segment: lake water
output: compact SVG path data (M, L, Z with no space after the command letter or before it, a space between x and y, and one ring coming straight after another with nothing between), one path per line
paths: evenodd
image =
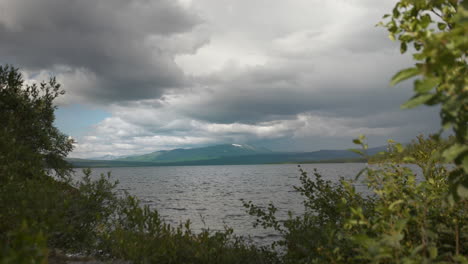
M271 202L279 209L278 214L279 218L286 218L288 210L296 214L303 212L302 199L299 193L294 190L293 186L298 186L300 174L297 165L289 164L279 165L244 165L222 166L190 166L156 167L108 168L93 168L93 175L97 175L111 171L112 179L120 181L118 188L138 197L145 204L158 210L165 220L173 224L177 224L190 219L194 230L198 231L205 227L214 230L222 230L225 225L233 228L237 235L251 236L253 240L262 244L269 242L277 238L278 234L272 230L265 230L260 227L252 228L256 217L249 216L242 204L241 199L263 206ZM311 176L314 168L326 179L336 181L341 177L352 178L367 164L357 163L347 163L345 164L309 164L301 165ZM80 177L83 172L77 171L75 176Z

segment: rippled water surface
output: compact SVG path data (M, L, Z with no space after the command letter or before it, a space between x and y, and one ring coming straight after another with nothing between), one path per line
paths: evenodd
M264 230L259 227L253 229L255 218L247 214L240 200L252 201L256 204L263 205L273 202L278 209L278 218L286 218L288 210L298 215L303 211L302 200L299 194L295 192L293 186L298 186L300 174L296 165L288 164L279 165L244 165L222 166L185 166L163 167L109 168L93 169L93 176L110 171L113 179L120 181L118 188L138 197L145 203L158 210L165 220L175 224L190 219L194 230L209 228L213 230L220 230L226 225L234 228L235 233L241 235L250 235L255 240L261 242L271 241L277 234L271 230ZM313 169L317 168L324 178L336 181L341 177L350 178L354 177L365 165L360 163L354 164L307 164L301 166L312 175ZM77 171L75 176L79 177L82 175L81 171Z

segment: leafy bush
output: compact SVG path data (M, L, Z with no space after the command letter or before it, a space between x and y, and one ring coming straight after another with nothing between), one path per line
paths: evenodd
M88 248L92 248L97 235L96 230L99 226L107 223L113 211L113 204L116 198L112 189L114 185L110 184L105 178L92 182L88 179L75 188L63 182L59 182L51 178L37 179L32 178L21 181L12 181L5 184L1 187L0 198L0 238L9 230L17 229L22 220L28 222L33 229L40 230L47 235L47 242L50 247L67 249L75 251L83 251Z
M248 244L241 238L233 236L233 230L228 228L223 232L217 232L213 233L208 230L203 230L199 235L192 232L189 221L182 225L174 227L162 221L157 211L151 209L147 206L142 207L136 198L129 196L125 199L121 200L122 204L118 211L116 221L103 235L102 251L116 258L131 260L137 263L273 263L277 262L275 254L264 249L260 249Z
M53 104L53 100L64 93L54 78L39 84L25 85L19 70L8 65L0 67L0 119L2 123L0 130L0 183L14 177L41 177L45 174L52 171L62 178L66 177L70 172L70 167L64 159L71 150L73 141L59 131L53 124L55 118L54 113L56 108Z
M468 246L468 200L462 200L455 204L448 203L446 196L449 191L448 167L431 161L430 156L412 157L423 169L423 174L419 178L411 168L399 165L399 161L386 160L384 164L366 168L362 173L370 193L356 192L355 181L341 179L338 183L323 180L320 174L315 171L313 180L301 169L301 186L295 188L304 196L305 215L292 217L285 221L278 221L275 216L276 208L272 204L265 210L250 202L244 203L250 214L258 217L258 223L267 228L271 227L282 233L282 239L276 243L285 249L283 259L285 263L421 263L438 262L442 263L467 262ZM413 148L427 147L422 140L422 145L413 144Z
M387 150L370 157L369 158L369 163L382 163L386 161L400 163L409 163L418 165L422 169L428 162L439 163L443 163L445 162L440 153L456 140L451 135L446 139L442 138L438 135L430 135L426 137L421 134L409 144L405 145L389 140Z
M461 198L468 198L468 99L468 37L468 1L450 0L423 1L419 0L400 0L395 6L391 13L384 16L388 21L380 24L388 29L392 40L398 39L401 46L401 53L407 52L408 46L412 45L415 51L413 57L416 62L413 67L398 72L392 79L392 84L396 84L402 81L415 77L422 77L414 81L414 89L415 95L401 107L410 108L423 104L430 106L440 104L441 108L440 113L443 130L451 130L456 140L439 153L444 158L445 162L452 163L457 167L449 174L451 199L457 200Z
M47 263L47 259L48 251L46 245L46 240L44 236L41 232L38 233L29 227L25 221L19 228L8 232L1 249L0 254L0 264L16 264Z

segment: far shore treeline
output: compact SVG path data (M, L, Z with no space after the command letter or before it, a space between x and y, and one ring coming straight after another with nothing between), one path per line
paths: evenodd
M8 65L0 65L0 264L63 263L74 261L96 261L140 263L381 263L468 263L468 52L468 2L455 0L400 0L379 25L387 29L391 39L398 41L402 53L412 52L414 65L397 73L390 82L394 85L407 79L414 82L414 95L401 108L412 108L421 105L438 106L441 128L437 134L429 136L416 136L412 144L406 145L389 140L388 152L368 157L365 135L353 140L358 148L352 151L362 158L375 164L364 169L352 180L342 179L336 182L327 181L316 171L299 171L300 185L291 188L303 196L304 214L292 215L285 221L280 221L275 217L278 210L273 203L265 207L253 201L241 201L247 213L255 217L257 228L275 229L281 236L279 240L268 246L258 246L246 238L236 236L228 226L222 231L204 230L196 233L191 229L190 221L173 226L164 221L157 211L141 204L138 198L118 192L109 175L102 175L98 180L92 180L90 168L84 170L84 178L78 181L71 178L72 168L65 158L73 150L73 141L54 126L55 99L64 93L55 78L39 84L28 84L18 68ZM358 192L354 185L356 181L365 182L369 191L366 195ZM417 179L414 171L401 163L412 163L421 169L422 177ZM443 133L451 135L444 139Z

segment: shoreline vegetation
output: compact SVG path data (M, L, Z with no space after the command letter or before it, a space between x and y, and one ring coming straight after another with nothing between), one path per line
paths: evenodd
M420 136L407 147L390 141L389 150L373 161L382 165L375 168L367 167L356 176L356 180L364 180L371 194L363 194L356 191L353 180L342 179L337 182L326 181L317 171L307 172L300 169L300 185L293 188L304 198L304 214L279 221L276 217L277 208L272 204L261 206L252 201L242 201L247 213L256 217L255 227L276 229L281 235L281 239L268 246L260 247L241 237L235 236L231 227L217 232L205 229L196 234L191 228L190 221L175 226L167 224L158 213L129 194L117 194L116 183L111 181L109 174L92 181L90 168L84 170L84 179L74 182L71 177L72 170L65 158L73 147L73 141L54 127L54 100L64 93L54 78L44 83L27 85L18 69L8 66L0 66L0 146L0 260L0 264L53 263L71 261L52 257L57 250L66 254L82 254L104 261L126 261L134 263L356 263L468 263L468 171L467 94L468 4L464 1L426 1L400 0L380 25L388 29L391 38L400 41L401 52L405 54L411 44L414 48L415 67L400 71L392 80L393 84L415 77L415 95L402 107L409 108L422 104L439 105L443 129L437 135L426 137ZM368 148L364 135L353 141L361 147L353 151L366 159L364 153ZM417 180L412 169L398 165L402 162L411 162L421 168L423 180ZM448 129L453 136L443 141L440 135ZM453 164L453 168L448 168L440 163Z

